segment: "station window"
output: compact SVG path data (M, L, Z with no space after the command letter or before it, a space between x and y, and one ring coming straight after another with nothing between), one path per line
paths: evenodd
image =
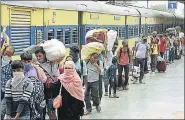
M66 28L65 31L65 44L70 44L71 34L70 28Z
M150 26L148 26L148 28L147 33L150 34L151 33L150 30Z
M144 26L142 26L141 29L141 34L144 34Z
M90 27L86 27L86 34L89 30L90 32Z
M134 27L134 36L137 36L138 34L138 27Z
M152 25L151 28L151 34L154 30L154 27Z
M35 33L35 42L36 44L40 43L43 39L43 35L42 30L36 30Z
M50 40L54 38L54 29L49 29L48 32L48 40Z
M57 32L57 38L58 40L63 42L63 29L58 29Z
M133 27L129 27L128 34L129 38L130 37L134 35L133 32Z
M125 34L125 28L124 27L120 27L119 29L118 36L119 34L119 38L124 38Z
M72 33L72 43L74 44L78 43L78 32L77 28L73 28Z

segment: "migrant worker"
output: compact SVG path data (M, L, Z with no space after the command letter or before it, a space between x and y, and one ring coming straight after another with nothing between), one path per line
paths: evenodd
M162 33L160 36L159 34L160 45L160 49L159 47L160 52L160 56L163 58L164 58L164 54L166 50L166 40L164 39Z
M112 51L108 51L107 54L107 58L105 59L104 68L104 80L105 92L105 96L108 96L108 88L109 83L109 79L108 75L109 77L108 70L112 63L113 53Z
M87 71L86 62L85 61L80 59L79 53L80 51L78 47L79 46L72 46L70 49L70 54L72 57L72 59L75 64L75 68L82 81L81 81L83 84L83 86L86 82L87 84Z
M169 53L169 61L170 65L172 63L174 63L175 53L175 48L173 44L174 43L174 39L173 34L169 34L170 50Z
M8 81L6 85L5 95L6 105L6 111L7 119L10 120L12 119L17 120L23 120L27 119L30 120L30 111L29 102L33 89L33 84L30 79L31 78L25 77L24 72L24 67L22 62L20 61L13 61L11 66L13 71L13 78L9 80Z
M56 98L59 93L60 86L60 82L59 82L57 77L60 75L59 71L58 67L59 69L59 64L58 62L50 61L47 60L45 52L43 49L43 47L39 47L35 50L35 54L39 63L39 66L42 68L46 75L47 79L45 84L44 85L44 90L47 107L47 115L48 115L50 119L57 119L57 117L55 113L55 109L53 107L53 99Z
M117 58L115 55L112 59L112 63L110 67L109 66L108 70L107 74L108 72L107 76L108 74L109 84L109 98L120 98L116 95L116 91L117 87L116 89L117 86L116 81L116 77L117 63ZM113 89L113 97L112 94L111 95L112 91L111 93L112 90Z
M167 34L166 35L165 33L164 38L166 41L166 55L164 56L167 63L169 63L169 58L170 44L170 40Z
M118 77L119 75L118 80L118 84L119 90L128 90L128 86L129 74L129 65L131 61L131 53L132 55L130 48L129 50L128 43L125 41L123 41L122 44L123 45L120 49L120 50L117 51L118 65L119 63L118 68ZM123 84L122 81L123 83L122 77L122 73L124 68L125 78L125 80Z
M41 68L37 66L32 63L33 57L32 59L32 54L28 52L25 52L20 55L21 60L24 66L24 75L30 79L33 84L34 90L31 97L33 98L30 103L31 115L31 119L36 118L43 120L45 116L44 112L43 112L46 105L44 98L45 98L44 93L44 84L42 83L45 83L47 78L44 72ZM39 99L38 97L37 95L39 95ZM35 99L36 98L38 99Z
M44 83L45 83L47 78L43 70L39 67L35 65L34 65L32 60L33 60L32 54L28 52L24 52L26 53L22 53L20 56L22 63L23 61L24 67L24 73L26 77L36 77L36 79L38 79L42 81Z
M181 43L182 55L185 55L184 53L185 51L185 37L183 32L180 32L179 34L179 38Z
M81 82L81 80L78 74L75 69L75 65L73 61L66 61L64 65L64 73L59 76L58 79L60 80L62 87L60 93L61 91L62 101L62 105L58 110L58 119L60 120L64 119L65 120L80 120L80 116L83 116L84 112L84 95L83 88Z
M10 80L13 76L11 66L12 61L11 58L13 55L15 50L14 49L12 46L6 46L2 52L1 61L1 119L4 119L6 111L6 106L4 97L6 84L8 80Z
M147 43L147 39L145 38L143 38L142 42L139 42L136 46L136 66L138 66L139 67L140 65L140 73L139 82L144 84L143 79L144 75L144 71L145 61L147 54L148 54L149 46ZM138 81L136 80L134 83L135 83Z
M157 57L159 54L159 39L157 37L157 33L155 30L152 34L152 38L151 36L150 41L151 56L151 68L152 72L151 72L154 76L155 74L155 72L157 64Z
M97 64L98 58L98 54L94 53L95 54L92 54L91 58L88 62L87 60L87 66L88 74L86 87L85 94L86 111L84 114L85 115L91 114L92 109L91 102L91 97L89 96L92 96L93 103L96 107L97 112L100 112L101 110L100 104L99 93L99 75L101 72L101 66Z

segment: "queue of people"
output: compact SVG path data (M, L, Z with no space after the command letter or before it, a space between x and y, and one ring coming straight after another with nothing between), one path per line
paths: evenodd
M56 61L52 61L47 60L46 54L42 46L37 45L33 47L36 58L36 61L28 50L20 55L21 60L12 61L10 57L14 55L14 48L11 46L7 46L3 51L1 59L2 63L1 78L1 83L2 87L1 92L1 118L20 120L30 119L35 120L45 120L46 114L51 119L66 119L79 120L82 116L91 114L92 110L92 106L95 106L98 113L101 111L101 100L103 96L103 90L105 92L104 96L108 96L110 98L119 98L117 91L129 90L129 73L133 66L138 66L140 69L139 81L141 84L145 84L144 79L144 75L149 72L149 67L151 67L151 72L154 76L158 62L157 58L160 56L168 63L173 63L175 59L179 59L179 56L184 55L184 35L177 38L174 34L164 35L162 34L158 35L157 32L153 32L152 36L148 38L144 36L136 43L132 50L129 48L127 40L122 42L122 47L118 48L117 40L114 44L112 51L107 51L106 58L102 59L102 54L92 54L90 60L86 61L80 59L80 49L76 46L71 47L69 56L67 56L63 65ZM58 109L53 106L54 99L59 95L63 96L58 100L62 103ZM151 59L150 66L147 64ZM103 89L103 82L105 91ZM113 58L111 59L106 59L107 58Z

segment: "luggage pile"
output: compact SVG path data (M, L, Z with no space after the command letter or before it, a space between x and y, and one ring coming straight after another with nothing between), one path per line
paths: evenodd
M112 51L113 45L117 37L117 32L113 30L108 31L107 29L93 29L95 30L91 30L87 32L85 36L86 44L83 48L82 47L81 54L83 56L81 56L83 60L87 60L91 58L89 57L94 53L100 54L102 51L106 51L105 52L104 57L106 58L105 56L108 56L106 55L108 51Z

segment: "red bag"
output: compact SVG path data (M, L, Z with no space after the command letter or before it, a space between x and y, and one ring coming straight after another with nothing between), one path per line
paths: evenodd
M167 67L166 65L166 61L164 60L162 61L158 61L157 63L157 67L156 67L159 72L162 72L160 71L165 72Z
M87 44L91 42L97 42L104 43L107 38L106 33L106 32L101 31L99 32L94 32L92 38L87 38L86 43Z

